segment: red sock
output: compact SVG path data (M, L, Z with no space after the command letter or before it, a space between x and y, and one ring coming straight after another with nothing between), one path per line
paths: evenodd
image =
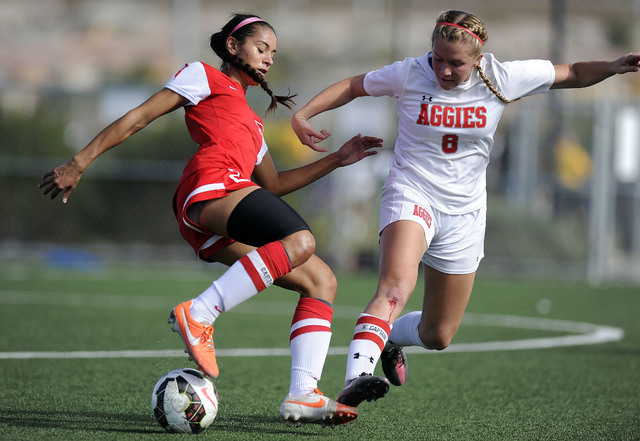
M272 285L275 280L288 273L292 270L291 264L285 249L280 241L274 241L263 246L255 250L257 253L252 252L239 259L259 292Z

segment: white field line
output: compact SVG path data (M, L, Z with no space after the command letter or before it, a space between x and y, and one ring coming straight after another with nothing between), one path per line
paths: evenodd
M565 332L569 334L555 337L501 341L452 344L442 352L476 352L537 349L605 343L622 340L625 332L620 328L573 321L503 315L466 313L462 322L467 325L492 326L560 332ZM170 309L169 299L164 297L142 296L129 296L114 294L44 293L11 291L0 291L0 304L45 304L63 306L109 308ZM122 350L124 351L12 352L0 352L0 359L61 359L186 357L184 350ZM252 300L230 312L291 315L296 303L282 302L270 302ZM218 357L232 357L290 356L289 348L238 348L236 349L219 349L215 352ZM337 306L334 318L355 318L362 308ZM348 347L331 347L328 355L347 355ZM418 347L406 347L405 353L437 353Z

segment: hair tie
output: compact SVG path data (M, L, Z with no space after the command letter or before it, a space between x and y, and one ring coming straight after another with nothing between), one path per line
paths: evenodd
M231 37L233 33L237 31L239 28L243 27L248 24L260 21L264 22L264 20L258 17L254 16L255 17L250 17L241 21L241 22L237 24L229 34L227 38Z
M447 22L441 22L436 24L436 27L442 26L444 25L453 26L461 29L467 32L477 39L483 47L484 45L484 41L476 34L469 29L465 27L455 23Z

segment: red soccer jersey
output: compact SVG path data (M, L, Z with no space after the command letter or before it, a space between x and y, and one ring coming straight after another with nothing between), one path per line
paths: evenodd
M240 85L218 70L203 63L198 62L188 64L176 74L165 86L190 100L190 104L185 107L185 121L191 137L200 147L185 168L184 175L189 175L203 169L214 168L232 169L238 172L238 179L250 179L255 165L259 163L266 151L263 135L263 123L247 103L244 90Z
M199 145L198 149L186 166L174 197L174 211L178 220L181 233L200 257L206 259L222 247L228 245L232 240L218 236L203 226L193 223L186 215L187 207L192 203L226 196L229 191L253 185L251 176L256 165L260 163L268 149L264 141L262 121L249 106L242 86L218 70L203 63L188 63L164 86L191 101L185 108L185 119L190 136Z

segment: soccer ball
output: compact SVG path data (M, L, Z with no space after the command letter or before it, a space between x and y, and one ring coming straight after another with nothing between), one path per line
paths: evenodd
M218 398L217 391L213 383L201 372L194 369L184 368L171 371L158 380L153 390L151 401L151 406L155 420L165 429L170 432L185 433L199 433L208 427L215 419L218 409Z

